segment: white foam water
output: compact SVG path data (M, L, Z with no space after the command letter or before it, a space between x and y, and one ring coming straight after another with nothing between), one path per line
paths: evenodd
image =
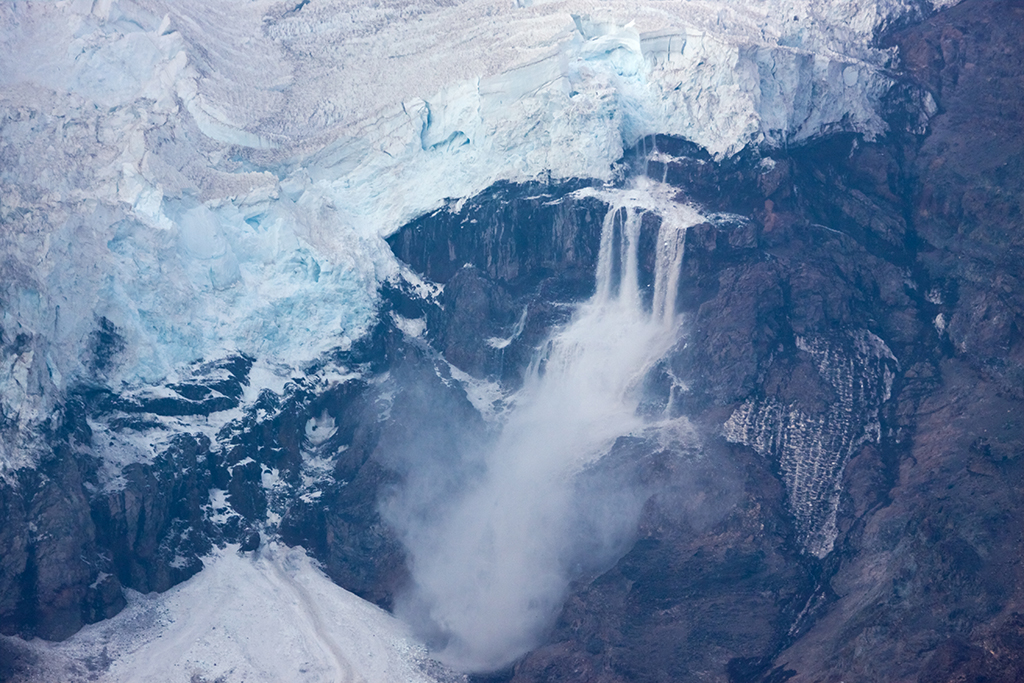
M462 680L429 660L423 647L409 634L407 626L377 607L335 585L300 548L288 548L272 541L253 553L239 553L237 545L230 545L204 558L205 568L192 578L160 594L142 595L129 590L129 604L118 616L87 626L64 642L21 641L13 637L0 636L8 646L24 652L34 669L13 676L12 683L36 683L43 681L114 683L188 683L221 681L331 683L455 682Z
M441 659L464 670L494 670L531 649L558 612L575 565L613 562L634 530L639 501L608 513L583 512L585 518L606 520L586 532L600 537L586 539L588 558L576 557L580 499L573 495L575 476L608 452L617 438L644 430L644 419L637 414L644 375L674 344L679 320L675 310L686 229L701 219L695 211L672 201L667 187L644 179L630 190L605 190L597 193L611 205L602 229L595 295L579 307L569 323L555 332L538 352L493 447L483 457L484 472L468 492L434 519L415 521L406 538L416 588L398 609L407 618L424 623L441 639ZM641 292L641 226L647 210L660 214L653 288L648 309Z

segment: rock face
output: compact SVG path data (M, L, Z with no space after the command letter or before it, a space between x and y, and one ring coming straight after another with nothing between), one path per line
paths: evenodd
M1024 676L1019 656L1020 620L1022 594L1021 527L1011 520L1020 516L1024 434L1021 373L1024 322L1019 260L1023 253L1021 164L1024 142L1019 124L1024 87L1020 69L1024 52L1010 35L1024 28L1024 6L1020 3L966 3L919 26L893 35L909 74L931 90L940 108L921 144L904 143L901 167L909 182L902 207L913 246L913 271L924 300L917 305L918 318L932 322L925 341L908 350L895 397L893 428L899 448L886 503L853 527L847 558L831 580L838 598L830 610L776 661L797 673L793 680L1017 680Z
M671 512L680 499L651 498L634 547L609 572L577 583L547 643L500 677L515 680L731 680L736 681L1017 680L1024 674L1015 644L1020 637L1022 531L1020 526L1024 403L1020 380L1024 317L1019 267L1024 237L1022 217L1021 47L1008 36L1024 30L1024 5L969 2L887 38L901 49L908 81L893 99L890 136L874 143L841 136L764 160L747 155L716 164L686 143L663 138L645 142L659 152L646 166L646 174L679 187L685 198L720 214L688 233L681 302L690 318L688 343L672 358L671 372L690 388L676 405L717 440L708 445L720 467L743 471L741 503L703 527ZM448 265L408 248L412 235L395 237L399 255L441 283L465 259L512 288L507 266L496 270L486 251L451 252ZM935 100L939 110L923 130L912 104Z
M840 134L786 151L744 153L719 162L691 143L662 135L647 139L625 159L625 167L676 188L676 201L697 205L707 220L688 229L676 301L686 334L645 378L641 413L687 421L700 440L687 448L653 438L620 438L602 466L646 492L634 539L614 565L575 571L567 600L540 647L487 680L694 681L698 682L1024 680L1024 281L1024 128L1024 3L971 0L884 39L900 49L902 80L889 99L890 135L875 141ZM249 395L256 359L239 355L201 364L174 385L127 392L80 386L41 436L48 457L0 487L0 633L59 639L122 608L124 588L160 592L198 572L210 547L232 541L253 550L268 533L310 550L337 584L388 608L410 580L402 539L381 511L397 485L421 464L460 471L454 458L490 436L489 404L473 392L487 383L514 390L548 334L594 291L602 228L610 207L581 182L500 186L412 222L388 240L396 255L429 283L397 278L381 290L377 326L362 339L326 355L275 392ZM652 210L640 218L639 282L653 283L660 217ZM98 371L122 346L116 326L103 319L86 354ZM136 452L151 449L110 471L111 454Z
M5 550L3 564L3 631L59 639L69 636L84 625L116 614L125 603L108 559L99 552L83 486L83 476L76 458L65 449L58 449L53 459L38 470L25 472L17 490L5 487L2 494L5 518L3 537Z
M754 181L697 159L680 160L648 172L685 180L685 191L695 199L750 216L752 229L725 231L710 226L689 241L687 260L693 296L692 355L680 370L690 368L694 415L728 414L723 435L763 455L786 487L783 506L796 526L794 566L804 566L815 584L796 618L773 622L780 627L753 658L737 648L724 668L714 667L709 676L740 681L1019 680L1023 673L1019 656L1022 585L1020 513L1024 433L1020 362L1024 342L1019 267L1022 245L1020 166L1024 143L1019 125L1024 51L1009 35L1024 29L1024 8L1018 3L967 3L890 37L900 48L910 78L929 89L940 108L925 135L900 134L874 144L840 139L799 150ZM596 581L572 599L552 645L529 656L514 672L520 681L585 670L593 680L698 680L700 664L639 656L640 669L591 643L600 630L575 615L600 613L610 593L594 600ZM685 647L687 652L712 651L768 610L743 604L744 582L734 581L727 599L737 610L726 623L683 590L659 607L702 615L694 620L709 647ZM606 612L620 643L636 643L637 621L622 621L627 609ZM835 518L831 553L814 538L829 507ZM808 555L824 556L819 566Z

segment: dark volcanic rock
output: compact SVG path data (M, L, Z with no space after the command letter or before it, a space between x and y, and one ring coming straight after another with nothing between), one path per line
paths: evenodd
M130 464L122 471L123 485L95 496L92 501L92 516L96 524L98 540L112 554L114 570L121 583L141 592L163 591L195 574L204 566L199 558L210 550L209 525L203 513L209 487L209 475L204 466L209 443L207 439L181 434L152 464Z
M416 220L387 239L396 255L435 283L446 285L436 307L427 313L428 333L436 349L458 368L475 376L499 379L511 387L516 386L535 351L553 326L567 320L571 310L565 305L581 301L593 294L602 223L609 207L593 197L576 197L571 194L587 183L577 182L559 185L530 184L521 186L501 182L458 208L448 207Z
M600 233L589 228L596 223L599 227L606 209L603 203L594 199L559 201L586 184L577 182L561 185L534 184L523 186L501 182L456 210L442 209L413 222L387 240L397 256L436 282L448 282L465 263L473 264L491 278L509 286L515 295L534 286L553 273L576 271L576 296L585 296L593 290L594 274L592 265L596 262Z
M84 625L116 614L126 603L108 560L97 546L79 459L65 447L58 447L57 452L37 468L23 470L16 486L0 485L0 498L5 520L1 532L4 551L0 569L0 632L53 639L65 639Z
M697 459L676 453L664 453L649 459L642 469L644 478L662 484L645 508L636 543L612 569L591 580L580 581L568 601L552 636L553 644L539 648L516 667L514 680L664 681L720 678L733 659L757 659L777 647L814 588L813 567L794 556L793 527L782 510L783 489L761 459L724 446Z
M477 268L470 266L459 269L447 283L439 299L440 308L428 318L432 340L437 349L454 365L475 376L501 376L503 371L504 348L496 348L492 340L513 337L517 320L524 311L517 310L512 298L505 289L482 274Z

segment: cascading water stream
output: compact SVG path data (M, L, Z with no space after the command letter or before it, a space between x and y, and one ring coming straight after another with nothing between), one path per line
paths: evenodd
M637 412L644 375L674 344L678 325L675 308L686 228L701 220L696 211L673 202L661 185L646 180L634 189L595 192L611 205L602 229L595 293L539 351L494 445L483 459L486 469L473 488L441 514L410 531L407 538L415 589L398 609L414 622L428 625L445 661L469 671L499 668L536 645L537 639L557 614L574 567L582 563L593 567L615 561L627 547L642 502L638 493L610 514L590 515L604 521L580 531L580 502L573 494L573 479L580 471L606 454L618 437L641 431L646 425ZM651 210L660 214L650 311L646 309L640 283L642 214ZM587 557L578 557L581 533L595 533L601 538L586 538Z

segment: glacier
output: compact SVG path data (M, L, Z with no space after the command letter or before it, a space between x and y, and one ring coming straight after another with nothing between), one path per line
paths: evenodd
M487 0L408 6L400 1L369 6L342 0L321 3L73 0L0 6L0 110L0 175L2 354L0 365L0 410L11 431L0 442L0 469L6 472L33 462L31 442L21 437L48 420L66 389L84 381L116 388L172 380L185 364L240 352L262 359L283 378L320 354L362 335L374 315L377 285L399 269L382 237L449 198L469 197L496 181L578 177L614 180L624 150L653 132L683 136L723 158L748 145L782 146L841 129L873 136L885 131L876 109L891 82L886 69L895 55L871 45L876 30L923 5L911 2L792 0L637 3L588 0L510 3ZM85 354L105 334L110 342L107 354Z

